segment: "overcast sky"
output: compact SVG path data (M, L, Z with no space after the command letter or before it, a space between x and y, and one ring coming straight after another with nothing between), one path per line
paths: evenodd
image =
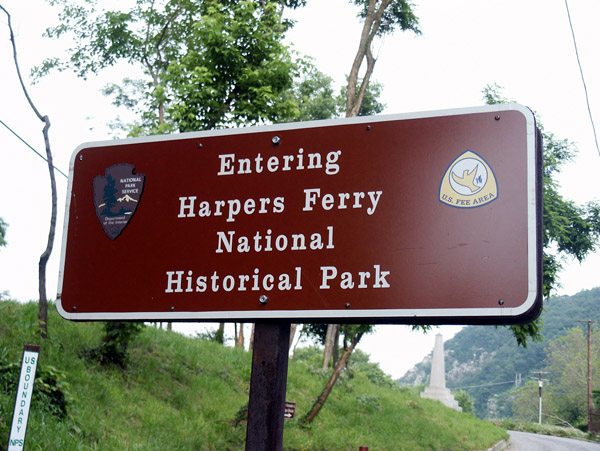
M504 87L504 95L534 110L546 129L577 144L579 155L560 177L562 195L581 203L600 198L598 172L600 165L564 2L560 0L454 0L430 0L415 3L423 34L396 33L377 43L375 78L384 85L383 102L387 105L385 113L403 113L477 106L483 103L481 91L488 84L496 83ZM9 225L7 236L8 246L0 250L0 292L8 291L12 297L22 301L37 299L37 263L46 243L50 210L47 165L0 124L0 215ZM51 74L29 90L41 113L49 115L52 124L50 135L56 166L67 173L71 153L80 143L109 139L110 134L106 125L119 114L98 91L105 83L118 81L125 73L121 67L83 81L67 73ZM292 14L298 23L289 35L289 40L299 52L312 56L321 71L333 77L339 87L343 84L356 52L361 25L356 18L356 9L345 0L309 0L307 7ZM45 57L59 56L69 43L43 39L41 35L45 27L56 23L56 11L41 0L0 0L1 4L11 13L17 40L21 69L25 75ZM17 83L5 15L0 15L0 119L38 150L43 152L42 124L32 113ZM427 335L410 331L407 326L380 326L375 335L364 338L360 346L391 375L399 377L432 350L435 332ZM600 34L596 19L600 16L600 3L596 0L570 0L569 5L594 119L600 122L600 65L598 61ZM567 260L557 294L570 294L597 286L600 255L594 252L583 265ZM59 226L54 251L48 269L48 295L54 299L56 291L67 179L57 174L59 193ZM440 328L446 339L457 331L457 327Z

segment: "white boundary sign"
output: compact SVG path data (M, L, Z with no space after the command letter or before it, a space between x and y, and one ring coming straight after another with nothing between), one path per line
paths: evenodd
M18 451L24 449L25 437L34 385L40 348L39 346L26 345L24 349L18 387L16 395L10 434L7 449L9 451Z

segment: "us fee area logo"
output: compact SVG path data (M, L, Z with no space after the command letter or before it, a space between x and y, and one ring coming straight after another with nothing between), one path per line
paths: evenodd
M488 204L498 198L498 186L495 174L490 166L481 156L470 150L467 150L456 158L450 165L443 176L440 186L439 197L440 202L456 208L476 208Z

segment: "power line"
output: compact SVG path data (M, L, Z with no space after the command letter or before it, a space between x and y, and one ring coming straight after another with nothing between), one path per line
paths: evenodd
M568 0L565 0L565 4L574 45L576 57L579 68L582 81L584 89L587 107L593 131L595 143L597 150L600 156L600 149L599 145L595 126L591 110L589 101L589 97L582 67L579 55L578 48L576 40L573 26L570 13L568 4Z
M468 386L451 388L452 390L465 389L473 388L486 387L499 385L514 384L516 384L515 383L514 379L513 381L502 382L487 384Z
M28 143L18 134L7 125L4 121L0 120L0 124L1 124L6 128L16 137L30 149L47 163L48 161L46 157L44 156L34 148ZM68 180L68 176L60 170L60 169L53 165L53 169L55 170L62 175Z

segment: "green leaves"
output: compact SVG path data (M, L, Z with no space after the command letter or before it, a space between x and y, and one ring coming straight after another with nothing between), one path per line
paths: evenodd
M144 323L114 321L105 323L105 335L101 344L97 347L85 351L84 353L90 360L97 361L101 364L109 366L113 365L125 370L129 357L128 350L130 342L141 332L144 327Z
M543 125L538 122L538 127L542 131L543 141L543 203L544 253L544 295L548 296L552 290L557 286L558 274L561 268L560 260L561 256L568 256L582 261L588 253L595 249L600 235L600 206L594 202L583 205L578 205L574 202L563 198L558 191L558 184L555 178L556 174L561 172L562 166L572 160L576 154L576 149L574 144L566 139L559 140L551 133L544 131ZM496 84L486 86L483 90L484 98L488 104L509 102L510 100L502 96L500 86ZM555 247L556 252L549 251Z
M544 192L544 218L545 244L555 243L559 253L563 253L575 258L581 262L587 254L595 249L600 230L597 223L598 207L594 202L580 207L572 201L566 200L550 185L546 185Z
M282 20L283 7L295 8L304 5L304 0L281 1L151 0L139 0L129 9L105 11L97 10L94 1L76 5L69 0L53 0L54 4L62 7L61 24L48 29L46 35L55 39L69 34L75 43L67 62L48 58L35 71L36 76L42 76L52 69L72 69L82 78L123 61L129 63L134 71L139 71L138 81L128 77L121 83L107 86L104 93L113 97L114 104L133 109L139 120L124 126L118 122L116 127L124 127L133 135L209 129L233 124L237 126L288 120L296 114L295 103L282 94L291 87L297 68L288 48L283 43L284 33L292 24Z
M59 15L60 25L47 28L45 36L56 39L69 35L77 45L69 50L70 56L69 61L60 61L55 58L50 58L44 61L40 67L34 69L34 73L38 76L46 74L50 69L55 68L62 70L69 68L74 70L79 77L86 78L89 73L97 74L101 69L114 65L118 59L124 58L130 61L136 58L142 34L135 26L139 11L134 10L129 12L115 11L96 11L94 2L86 2L82 4L75 4L65 0L54 0L52 4L63 8Z
M279 13L276 2L267 2L263 8L255 1L232 2L204 1L205 14L196 22L185 45L188 51L182 58L171 63L165 78L173 93L173 102L168 111L180 131L201 130L222 127L230 123L237 126L285 120L291 117L294 106L290 100L282 100L283 93L291 87L297 68L287 47L282 43L285 27L281 27Z
M562 257L572 257L580 261L596 248L600 232L600 206L593 202L583 205L578 205L574 202L563 198L558 191L558 184L554 177L561 171L563 165L572 160L576 153L575 145L566 139L560 140L551 133L545 132L542 124L538 122L537 125L543 133L543 244L544 248L543 263L543 296L548 297L554 288L559 286L559 273L562 267L561 262ZM519 345L526 347L528 337L540 341L542 324L539 319L529 324L510 327ZM485 87L482 92L487 104L505 103L511 101L502 95L500 86L493 84Z
M0 219L0 247L5 246L7 245L5 238L6 234L6 230L8 226L8 225L1 217Z
M549 373L547 377L550 381L547 387L555 415L573 424L582 423L587 423L587 337L580 327L570 329L567 335L551 341L548 347L547 364L546 369ZM596 331L592 332L592 355L598 355L598 343L600 339L600 334ZM599 382L598 371L600 367L597 359L592 359L593 367L592 371L594 386Z
M342 115L345 107L339 97L333 94L332 80L295 58L282 40L292 23L282 20L282 9L303 7L305 0L270 1L164 0L138 0L132 8L106 11L98 9L94 0L76 4L70 0L53 0L53 4L62 7L60 24L47 30L46 36L53 38L71 37L75 43L66 62L50 57L34 70L36 78L55 70L71 69L84 78L123 61L129 63L135 75L126 77L121 82L108 84L103 91L117 105L133 111L137 120L125 125L118 119L113 124L114 129L127 131L129 135L145 135L299 120L326 119ZM371 83L359 114L377 114L385 107L377 99L381 92L381 85ZM387 13L397 16L404 2L395 2ZM293 83L303 73L301 80Z
M379 27L376 34L380 36L393 33L398 26L402 31L414 31L417 35L421 33L419 26L419 21L413 10L414 5L410 2L406 0L351 0L355 5L363 7L359 16L363 18L367 16L370 6L375 5L373 9L378 9L382 3L389 3L384 8Z
M49 365L42 365L37 368L35 378L33 396L33 403L39 410L43 409L63 420L68 416L68 408L73 404L74 400L70 390L70 386L67 380L67 373ZM21 362L16 362L10 363L0 360L0 393L14 395L17 389L21 367Z
M462 412L465 413L475 414L474 398L469 395L466 391L461 389L454 393L454 397L457 402L462 409Z

